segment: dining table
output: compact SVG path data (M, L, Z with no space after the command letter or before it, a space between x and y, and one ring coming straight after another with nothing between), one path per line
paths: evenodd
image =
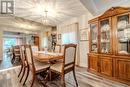
M33 54L33 58L38 61L41 62L49 62L57 60L63 59L64 57L62 53L49 52L41 51L37 51Z
M60 60L62 60L64 57L65 56L61 53L49 52L41 51L37 51L33 53L33 58L38 61L40 62L44 62L42 63L47 62L51 65L50 66L56 63L55 62L55 61ZM49 77L49 69L45 72L47 72L46 77L45 75L44 81L47 82Z

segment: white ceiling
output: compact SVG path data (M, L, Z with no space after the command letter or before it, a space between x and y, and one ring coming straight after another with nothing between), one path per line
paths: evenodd
M130 7L130 0L80 0L83 5L94 15L96 16L97 15L103 14L103 12L112 7L118 6L129 7Z
M42 23L43 22L42 19L46 19L44 17L45 15L44 10L45 12L45 8L46 6L48 11L48 15L47 20L48 18L47 24L50 25L54 26L64 21L73 17L79 16L80 15L85 14L86 10L82 4L81 4L80 0L15 0L15 16L22 17L25 19L27 19L38 22Z
M101 14L108 9L115 6L130 6L130 0L15 0L15 13L14 15L18 17L21 17L25 19L31 20L36 22L43 23L43 21L41 20L45 19L45 6L48 12L48 15L47 20L48 18L47 25L55 26L60 23L73 17L79 16L83 14L84 14L89 11L94 15L96 16ZM20 23L22 22L20 21L19 21ZM24 23L23 21L22 23Z

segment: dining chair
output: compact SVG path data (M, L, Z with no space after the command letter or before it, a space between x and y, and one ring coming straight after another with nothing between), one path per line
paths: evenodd
M54 52L59 53L61 52L61 45L60 44L56 44L55 49L54 47Z
M19 73L18 76L19 77L22 71L23 71L25 58L24 53L24 45L22 45L20 46L20 50L21 62L21 68Z
M41 72L47 70L48 70L48 69L50 66L50 64L37 61L33 58L33 54L32 50L31 45L26 45L25 48L25 57L27 61L28 65L27 71L31 71L26 75L29 76L27 75L31 72L32 76L31 85L30 87L33 87L34 82L36 78L36 75ZM26 77L25 82L27 79ZM25 84L25 83L24 82L24 84Z
M20 51L21 61L21 66L20 71L18 75L19 78L21 76L20 81L21 82L25 74L25 70L27 69L27 61L25 57L25 46L23 45L18 46L20 47ZM28 71L27 73L29 73ZM22 74L23 75L21 75L21 74Z
M73 71L74 80L75 80L77 87L78 85L75 74L75 65L76 53L76 49L77 45L75 44L67 44L69 45L64 45L64 58L62 62L59 62L50 66L50 71L49 69L50 73L50 81L51 79L51 73L53 72L59 74L60 74L61 79L61 83L64 83L65 85L65 74L69 73L69 72Z
M61 53L64 54L65 44L64 44L62 45L61 46Z
M16 63L16 61L17 59L19 63L20 61L20 50L19 45L15 45L17 46L13 46L12 49L13 53L13 57L11 61L12 63Z

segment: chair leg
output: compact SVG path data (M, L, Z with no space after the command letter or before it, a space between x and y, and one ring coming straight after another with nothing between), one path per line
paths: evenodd
M20 82L21 82L23 78L25 73L26 67L23 67L23 71L22 76L20 80Z
M25 82L24 80L23 85L25 85L27 79L29 74L29 68L27 68L27 74L25 78Z
M63 84L63 87L67 87L65 85L65 80L63 72L61 75L61 84Z
M76 86L78 86L78 84L75 73L75 70L73 70L73 74L75 82L76 82Z
M11 60L11 63L14 64L15 57L14 59L14 56Z
M20 71L18 75L18 77L19 77L23 69L23 65L22 63Z
M51 70L49 70L49 80L51 81L52 80L51 75Z
M33 87L33 86L35 79L35 74L33 72L33 78L32 79L31 86L29 87Z

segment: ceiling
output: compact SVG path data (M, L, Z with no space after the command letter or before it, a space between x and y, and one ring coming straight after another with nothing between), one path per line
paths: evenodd
M130 7L130 0L80 0L83 5L94 15L96 16L102 14L103 14L103 12L112 7L119 6Z
M58 25L60 23L64 22L66 20L70 19L70 18L79 16L86 13L88 11L92 13L92 15L96 16L101 14L108 9L115 6L130 6L130 0L15 0L15 16L19 17L33 21L45 24L46 17L45 10L47 10L47 20L46 24L49 25L54 26Z
M15 16L21 17L25 19L27 19L38 22L43 23L44 23L43 18L44 20L46 19L45 16L45 10L49 11L47 13L47 22L46 24L48 25L55 26L60 23L64 21L73 17L79 16L80 15L85 14L85 13L87 9L81 4L80 0L15 0Z

